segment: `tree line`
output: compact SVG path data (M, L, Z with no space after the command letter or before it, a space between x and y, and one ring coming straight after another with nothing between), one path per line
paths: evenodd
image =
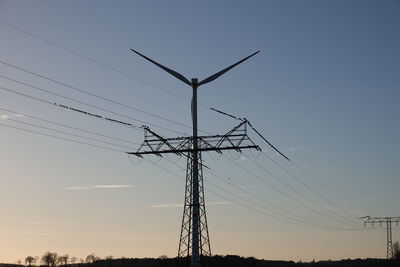
M94 253L87 255L85 259L81 258L78 258L73 256L71 257L67 254L62 255L58 255L58 253L54 252L49 252L49 251L44 253L44 254L40 259L40 263L39 261L39 257L37 256L27 256L25 259L25 265L30 266L36 266L39 262L39 264L51 267L53 267L70 264L74 265L80 263L80 264L89 263L93 263L97 261L103 260L103 259L95 255L95 253ZM104 258L104 260L109 260L114 259L112 255ZM18 264L23 264L19 260Z
M112 255L104 258L100 258L93 253L88 255L84 258L71 257L67 254L59 255L55 252L47 251L42 257L34 256L27 256L25 259L25 266L35 266L38 264L42 266L53 267L69 265L78 265L82 266L88 265L91 267L129 267L133 266L152 267L160 266L165 267L183 267L190 266L190 258L168 258L165 254L156 259L151 258L137 259L130 259L125 257L114 259ZM304 262L282 261L260 260L253 257L248 258L232 255L222 256L202 257L202 266L216 266L221 267L226 266L245 267L262 267L266 266L270 267L311 266L315 267L330 266L334 267L338 266L361 266L365 267L370 266L400 266L400 247L399 242L394 242L393 247L394 254L392 260L378 259L361 259L333 261L321 261L317 262L313 261L308 263ZM4 265L0 264L0 267L18 267L23 263L19 260L17 265Z

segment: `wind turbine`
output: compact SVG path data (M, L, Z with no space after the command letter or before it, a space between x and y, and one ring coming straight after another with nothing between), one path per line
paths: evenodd
M193 131L193 151L192 164L193 178L192 182L193 186L192 191L192 240L192 249L191 266L196 267L200 267L199 244L199 226L200 222L199 187L199 173L198 150L198 134L197 111L197 91L198 87L208 83L216 79L236 66L257 54L261 51L255 52L230 66L198 82L198 78L192 78L190 81L181 74L169 68L164 66L133 49L130 49L135 53L159 67L191 87L192 87L192 100L191 107Z

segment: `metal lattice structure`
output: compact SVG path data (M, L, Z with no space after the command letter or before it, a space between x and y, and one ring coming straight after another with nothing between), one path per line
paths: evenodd
M371 224L373 227L375 224L379 224L379 226L382 226L382 224L386 224L387 234L387 259L389 259L393 258L393 254L392 235L392 223L396 223L397 227L400 221L400 216L396 217L376 217L364 216L366 217L361 217L361 219L366 219L364 222L364 228L367 224Z
M211 249L207 222L204 193L203 176L203 166L201 154L202 151L212 151L220 153L225 150L234 150L239 152L243 149L252 149L261 150L250 138L247 134L247 130L248 120L243 120L235 127L224 135L198 136L197 141L197 148L195 153L193 137L164 138L153 131L148 127L144 127L144 141L136 152L128 152L128 154L140 157L151 154L156 155L160 157L164 154L173 154L187 157L186 180L184 206L178 252L178 257L189 257L192 249L194 225L193 224L193 216L198 217L198 229L199 255L207 256L211 256ZM193 208L195 207L193 193L195 185L194 180L197 173L198 199L198 212L194 213ZM193 160L197 157L197 163ZM196 164L198 167L196 172Z
M208 151L214 151L220 153L225 150L235 150L239 152L243 149L255 149L260 150L260 148L251 140L247 134L247 129L248 121L244 120L231 130L223 135L197 136L197 152ZM144 141L136 152L131 152L127 153L140 157L143 155L153 154L158 156L162 156L162 154L175 154L180 156L184 156L188 153L193 153L194 151L193 137L164 138L153 131L148 127L144 125Z
M192 202L193 180L193 165L192 167L193 158L192 153L188 153L187 161L186 180L185 193L184 206L181 229L178 252L178 257L189 257L191 252L192 219ZM199 216L200 224L199 247L200 251L200 255L211 256L211 249L208 231L205 203L204 192L203 179L202 162L201 153L198 153L199 165L199 200L200 212Z
M250 138L247 134L247 130L248 120L243 120L235 127L223 135L198 136L196 141L192 136L187 137L165 138L157 134L148 127L144 126L144 141L136 152L128 152L128 154L140 157L151 154L161 157L165 154L173 154L187 157L186 180L184 206L179 244L178 253L178 257L189 257L193 249L193 238L194 232L197 232L199 256L211 256L211 249L207 222L204 193L203 176L203 166L201 152L206 151L213 151L217 153L221 153L226 150L234 150L239 152L243 149L251 149L262 150ZM194 192L196 185L198 194L198 203L195 202ZM197 218L198 222L197 226L193 224L193 218Z
M258 51L222 70L200 81L196 77L189 80L181 74L171 69L164 66L136 51L131 49L135 53L159 67L192 88L192 97L191 106L193 133L192 137L164 138L145 127L145 140L138 151L128 153L141 157L145 154L151 154L160 156L166 153L173 153L181 156L185 155L188 159L185 196L185 204L178 255L187 256L191 255L191 266L196 267L200 267L200 255L204 254L211 255L205 210L204 194L201 155L201 151L215 151L219 153L224 150L235 150L239 151L246 148L253 148L260 149L252 142L246 145L244 144L248 141L252 141L247 137L246 128L243 133L238 133L239 128L247 126L248 122L244 121L238 128L233 130L222 136L218 135L210 136L198 136L197 107L197 88L212 81L213 81L225 73L258 53Z

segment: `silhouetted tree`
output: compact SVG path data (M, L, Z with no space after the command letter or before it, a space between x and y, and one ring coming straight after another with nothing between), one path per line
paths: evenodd
M37 261L38 263L39 258L40 257L36 256L34 258L33 265L36 265Z
M42 257L41 259L42 263L43 263L48 266L55 267L57 264L57 258L58 254L54 252L46 252Z
M34 263L35 258L31 256L27 256L25 259L25 264L28 264L26 265L31 266L32 264L33 263Z
M393 258L399 260L400 260L400 250L399 243L397 240L393 245L393 255L394 253Z
M86 258L85 262L88 263L93 263L93 262L101 260L100 258L95 255L95 253L91 253L93 254L88 255Z
M67 254L60 256L57 258L57 263L61 265L66 265L68 263L69 255Z
M78 262L78 258L73 256L73 258L72 256L70 260L71 264L74 264Z

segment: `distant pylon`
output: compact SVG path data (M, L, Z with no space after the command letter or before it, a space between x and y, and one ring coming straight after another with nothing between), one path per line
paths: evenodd
M380 226L382 226L382 223L386 223L387 235L387 259L389 259L393 258L393 254L392 235L392 222L394 223L395 222L397 226L400 221L400 216L398 217L374 217L366 216L364 217L359 218L362 219L366 219L364 222L364 226L368 225L366 224L372 224L370 225L374 226L374 224L379 223Z

